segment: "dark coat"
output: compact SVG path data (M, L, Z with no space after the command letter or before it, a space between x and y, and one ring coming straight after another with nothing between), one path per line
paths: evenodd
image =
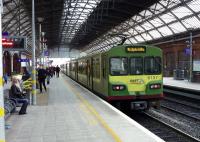
M47 74L46 70L44 69L39 69L38 72L38 80L41 80L46 78Z
M23 93L21 92L19 87L17 87L14 83L11 87L11 92L10 97L13 98L23 98Z

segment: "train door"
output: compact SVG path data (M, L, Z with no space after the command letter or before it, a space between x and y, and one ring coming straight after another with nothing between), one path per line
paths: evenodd
M107 67L106 68L108 61L107 63L107 59L105 55L104 56L103 55L101 59L103 60L101 60L102 66L102 72L101 70L102 75L103 89L105 95L108 95L108 83L107 70L108 70Z
M90 64L88 59L87 61L87 85L90 89L90 77L91 79L90 72L91 74L90 69Z
M75 80L79 81L78 80L78 62L75 62Z
M92 57L90 61L91 65L91 79L90 77L91 88L93 91L93 79L94 75L93 71L94 63L94 59Z

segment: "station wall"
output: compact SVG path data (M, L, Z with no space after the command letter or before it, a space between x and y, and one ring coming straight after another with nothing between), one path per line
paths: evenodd
M173 76L173 70L178 68L184 70L186 78L188 78L188 76L190 68L190 47L188 43L188 40L190 39L185 39L183 40L170 42L157 45L158 46L162 49L163 49L163 54L164 60L163 58L164 76L168 77ZM200 82L200 71L198 67L197 67L200 62L200 37L197 37L193 38L192 46L193 48L193 69L195 69L193 72L194 77L192 78L196 78L198 83L199 82ZM199 75L197 75L198 73Z

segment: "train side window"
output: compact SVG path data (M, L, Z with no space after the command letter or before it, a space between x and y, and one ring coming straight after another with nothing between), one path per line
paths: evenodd
M100 62L99 58L97 59L96 60L96 78L100 78Z
M92 64L93 70L92 68L93 76L95 79L96 77L96 64L95 59L92 60Z
M106 78L106 59L104 58L102 62L103 63L102 70L103 76L102 74L103 78L107 79Z
M130 58L130 74L135 75L139 75L143 74L143 58L141 57L133 57L135 58Z

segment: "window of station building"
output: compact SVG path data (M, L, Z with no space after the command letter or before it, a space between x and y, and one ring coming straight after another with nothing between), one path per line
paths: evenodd
M166 60L165 58L166 62L166 69L164 69L169 71L169 74L171 74L171 73L175 67L174 63L175 65L175 57L174 59L175 55L173 52L169 52L167 53L166 54Z
M144 61L145 63L145 65L144 70L145 74L160 74L161 72L161 65L162 67L161 62L161 58L159 57L145 57Z
M139 57L133 57L135 58L130 58L130 74L134 75L138 75L143 74L143 58Z
M189 64L190 57L189 54L188 54L184 51L179 51L178 54L178 68L181 69L189 69L190 62Z
M200 48L198 49L193 50L193 60L200 60Z
M110 71L111 75L127 75L128 73L128 59L124 57L113 57L115 58L111 58L110 61Z

